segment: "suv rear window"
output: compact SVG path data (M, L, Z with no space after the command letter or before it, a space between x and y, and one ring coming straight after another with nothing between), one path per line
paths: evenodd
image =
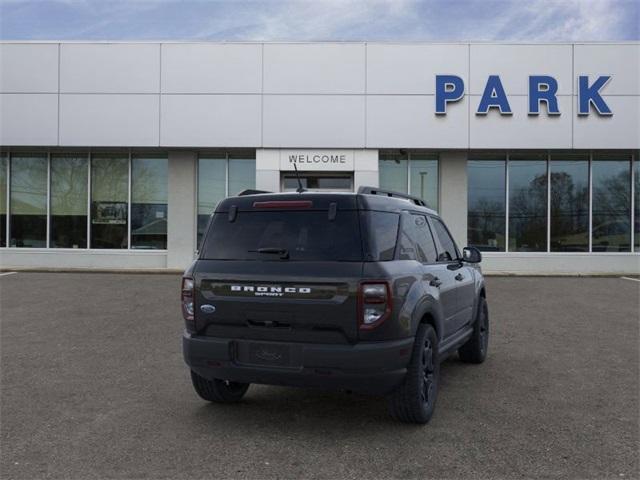
M203 243L201 258L213 260L280 260L282 256L277 250L286 251L289 260L318 261L362 261L362 245L357 211L338 211L334 220L329 220L327 211L263 211L259 212L239 212L235 220L230 223L227 212L215 214ZM265 253L265 249L273 251Z

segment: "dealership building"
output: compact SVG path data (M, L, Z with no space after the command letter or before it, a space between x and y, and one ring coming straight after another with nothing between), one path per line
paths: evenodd
M282 191L297 189L294 164L308 190L356 191L360 186L375 186L421 197L444 217L459 246L474 245L484 251L483 269L488 272L571 274L639 274L640 265L640 43L506 44L484 43L151 43L1 42L0 47L0 268L184 269L194 257L209 216L221 199L247 189Z

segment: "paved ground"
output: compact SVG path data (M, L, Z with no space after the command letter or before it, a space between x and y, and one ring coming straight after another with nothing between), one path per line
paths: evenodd
M180 350L181 322L178 301L179 277L164 275L66 274L22 273L0 277L1 332L1 478L91 478L378 478L382 477L479 478L637 478L639 474L639 320L640 282L613 278L488 278L488 289L493 328L490 358L482 366L469 366L451 358L443 368L442 386L435 417L426 428L392 422L381 399L345 394L259 386L251 388L243 405L214 407L199 400L192 391Z

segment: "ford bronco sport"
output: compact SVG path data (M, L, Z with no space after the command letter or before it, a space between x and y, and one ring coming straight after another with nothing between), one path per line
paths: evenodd
M482 257L478 250L469 246L460 253L444 222L418 198L364 186L356 193L263 193L250 190L220 202L210 219L197 260L187 269L182 280L182 310L186 325L183 341L184 359L190 368L193 385L200 398L214 402L239 402L251 383L331 388L388 396L391 416L404 422L427 423L433 414L439 385L440 361L457 350L462 362L482 363L487 355L489 324L484 281L478 265Z

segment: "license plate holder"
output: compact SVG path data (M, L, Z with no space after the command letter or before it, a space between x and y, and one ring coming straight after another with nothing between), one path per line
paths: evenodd
M285 344L261 342L248 342L243 345L239 345L237 359L239 363L262 366L283 367L290 367L292 355L290 346Z

